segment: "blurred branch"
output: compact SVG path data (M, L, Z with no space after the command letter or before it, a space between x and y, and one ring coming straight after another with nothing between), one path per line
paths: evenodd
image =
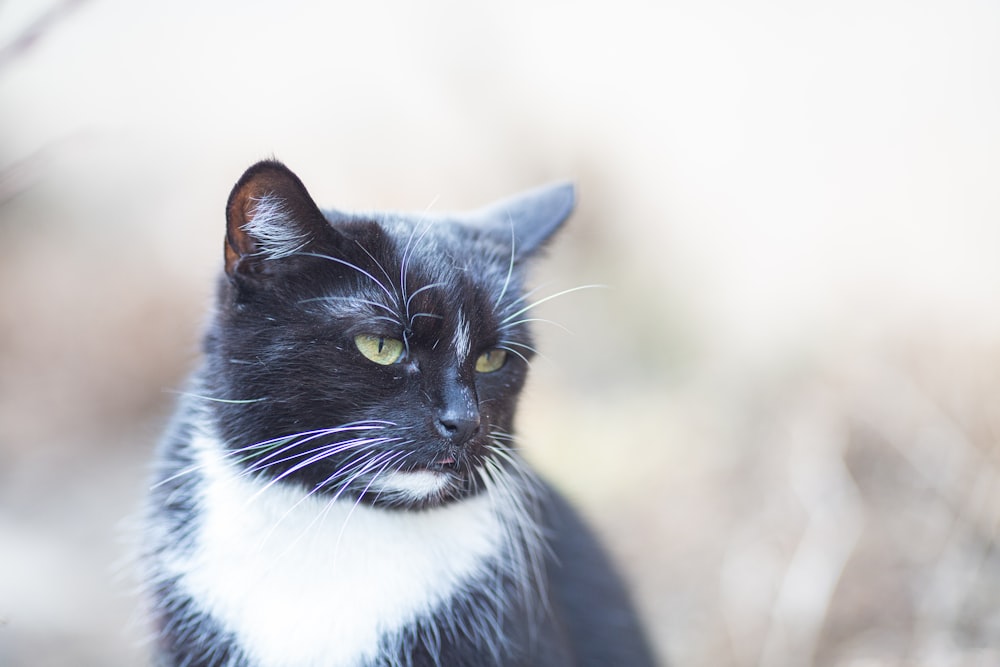
M0 76L11 67L53 29L56 24L64 19L87 0L62 0L51 7L21 30L10 42L0 47ZM12 164L0 167L0 206L3 206L15 197L26 190L37 181L44 148Z
M821 631L828 615L839 580L862 535L866 511L860 491L844 460L848 440L846 434L838 425L838 407L821 397L804 406L785 424L792 448L789 464L790 486L808 516L805 529L787 566L771 611L770 625L765 633L759 666L812 665L820 642Z
M87 0L64 0L52 7L27 26L10 42L0 48L0 73L13 64L23 55L36 45L54 25L66 17Z

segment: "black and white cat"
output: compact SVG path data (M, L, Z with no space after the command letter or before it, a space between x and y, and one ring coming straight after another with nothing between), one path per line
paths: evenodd
M250 167L228 198L224 272L204 346L204 359L159 451L145 537L145 572L157 635L156 660L160 666L299 667L547 665L644 666L654 662L623 587L597 543L567 504L531 472L512 445L514 412L534 350L529 332L531 304L522 289L525 264L560 226L575 204L572 185L558 185L529 192L474 212L460 215L352 214L319 210L298 178L279 162L265 161Z

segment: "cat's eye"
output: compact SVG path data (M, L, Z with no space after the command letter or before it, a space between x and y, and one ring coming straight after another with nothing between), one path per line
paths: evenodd
M398 362L403 355L404 349L404 343L398 339L370 334L360 334L354 337L355 345L362 355L373 362L382 365L388 365Z
M507 351L495 348L481 354L477 359L475 368L478 373L489 373L497 371L505 364L507 357Z

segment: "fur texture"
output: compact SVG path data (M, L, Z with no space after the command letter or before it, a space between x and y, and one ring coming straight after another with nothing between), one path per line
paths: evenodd
M569 507L525 465L513 445L513 419L534 347L528 329L531 305L523 291L524 267L571 212L574 191L567 184L540 189L463 215L349 214L318 209L299 180L279 162L255 164L236 185L228 201L225 265L203 359L160 450L147 520L145 563L160 666L357 667L401 665L647 665L653 662L625 593L599 546Z

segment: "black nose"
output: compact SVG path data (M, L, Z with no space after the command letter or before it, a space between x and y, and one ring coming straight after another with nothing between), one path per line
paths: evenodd
M453 444L462 445L478 432L480 425L480 417L477 409L473 408L463 410L452 408L442 411L438 416L436 426L439 433Z
M462 379L456 369L451 369L441 375L438 401L434 415L436 431L454 446L462 446L480 430L480 415L478 401L474 384Z

